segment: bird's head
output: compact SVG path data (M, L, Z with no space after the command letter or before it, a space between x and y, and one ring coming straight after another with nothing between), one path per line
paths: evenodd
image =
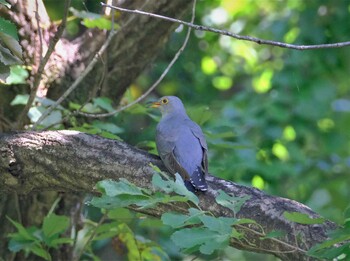
M164 96L157 101L152 103L151 107L154 108L159 108L163 116L174 113L186 114L186 112L184 106L182 102L178 97L174 96Z

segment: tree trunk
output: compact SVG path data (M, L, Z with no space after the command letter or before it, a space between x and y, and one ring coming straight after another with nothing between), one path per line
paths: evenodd
M23 195L37 191L58 191L67 193L86 192L93 193L96 182L103 179L112 179L117 180L124 178L140 187L151 189L151 179L154 171L150 164L151 163L165 169L159 158L144 151L135 148L123 142L103 138L74 131L48 131L46 132L30 132L14 134L5 134L0 137L0 192L4 195L11 193L17 193ZM266 195L265 193L257 189L236 184L210 175L207 179L209 190L198 195L201 208L211 212L216 216L233 217L232 211L216 203L215 199L220 189L230 195L237 197L250 196L236 216L240 218L249 218L254 220L263 227L266 233L279 229L287 234L281 242L268 239L261 240L261 234L255 232L253 227L243 228L246 240L238 240L232 239L231 245L240 249L264 253L273 254L284 260L312 260L304 253L311 247L327 238L326 232L337 227L334 223L327 221L322 224L304 225L292 222L284 218L283 213L287 211L304 213L313 218L319 217L319 215L300 203L288 199ZM178 210L174 205L168 204L141 211L147 214L159 217L166 211ZM296 240L298 234L303 240ZM186 213L186 207L181 210ZM3 238L0 242L7 242ZM5 249L3 245L0 251Z

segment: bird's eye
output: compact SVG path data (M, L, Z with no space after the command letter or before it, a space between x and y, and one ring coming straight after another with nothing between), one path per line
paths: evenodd
M162 104L167 104L168 103L168 99L166 98L165 98L161 100Z

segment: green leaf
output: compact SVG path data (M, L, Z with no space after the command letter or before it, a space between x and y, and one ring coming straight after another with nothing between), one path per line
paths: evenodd
M187 110L190 117L192 119L200 125L202 125L210 119L212 118L212 112L208 106L196 106L198 107L193 107Z
M91 103L86 103L81 110L82 111L88 113L100 113L101 111L101 109L97 106Z
M144 115L148 114L148 108L143 105L139 104L136 104L132 106L127 109L127 113L128 112L132 114L139 114Z
M152 178L152 182L153 186L162 190L168 193L174 192L180 195L185 196L185 198L191 201L196 205L200 204L199 203L199 200L197 196L186 188L183 181L181 177L178 173L175 174L176 178L175 182L169 179L166 180L161 178L161 176L157 173L155 173Z
M84 25L89 28L93 28L98 27L96 28L110 30L112 26L112 24L110 20L106 18L99 14L90 12L77 10L72 7L71 6L69 10L73 13L73 15L79 18L83 19L83 25ZM119 26L117 24L114 25L114 26L116 30Z
M13 100L11 101L10 105L14 106L15 105L26 105L28 101L29 97L29 95L27 94L21 95L23 94L17 94Z
M126 208L115 208L117 209L110 210L107 215L109 219L120 220L121 220L125 223L129 221L132 221L134 217L133 213L128 209Z
M175 232L171 237L174 243L179 247L183 249L190 249L198 245L201 253L209 255L213 253L213 251L217 249L221 249L228 246L228 242L230 237L226 235L221 235L217 233L206 228L186 228Z
M255 220L250 219L246 218L241 218L243 219L236 219L234 223L233 224L233 225L248 224L257 224Z
M98 135L105 138L117 140L122 141L122 140L119 136L106 131L101 131L103 132L98 133Z
M6 34L10 36L16 40L18 41L19 40L17 32L17 29L15 25L11 22L1 17L0 18L0 33L2 33Z
M114 134L119 134L124 132L124 130L116 125L112 123L110 123L99 121L95 120L97 121L93 121L92 125L97 128L107 131Z
M136 261L140 260L141 261L139 249L137 243L135 239L135 236L130 228L125 224L120 224L118 227L119 232L118 236L119 240L123 242L126 246L128 251L127 250L128 255L127 253L128 260L132 260Z
M48 251L43 248L40 244L35 244L37 245L33 245L29 250L34 254L40 257L41 257L46 260L51 260L51 257Z
M35 241L31 240L25 240L22 238L17 236L13 236L16 234L10 234L9 237L11 238L8 244L8 249L12 252L17 252L23 249L27 249L31 247L31 245L33 245Z
M176 177L174 188L174 192L180 195L182 195L192 202L197 206L198 206L199 202L199 200L197 196L186 188L184 184L184 182L181 176L177 173L175 173L175 177Z
M341 243L344 241L350 240L350 228L345 227L332 231L329 232L328 235L330 238L331 239L327 240L320 244L318 246L319 249L323 248L327 248L335 245L336 244Z
M190 212L190 215L186 215L174 213L167 213L167 212L162 215L161 219L163 223L163 224L171 226L173 228L177 228L189 225L199 224L201 221L198 216L198 212L200 213L204 213L200 211L196 212L196 213Z
M173 191L172 182L171 184L170 180L166 180L162 179L162 178L158 173L154 173L152 177L152 184L155 188L159 188L161 190L166 191L164 192L169 193Z
M323 248L318 245L315 246L310 249L307 253L309 255L313 257L315 257L319 259L327 259L331 260L336 258L346 253L347 257L350 255L350 250L349 252L350 247L350 243L343 244L345 245L329 248ZM348 259L343 259L346 260Z
M6 66L8 66L15 65L23 63L22 62L19 58L12 53L11 54L10 48L3 46L0 41L0 63Z
M325 220L326 219L321 217L317 218L312 218L307 215L307 214L296 212L287 212L286 210L283 214L284 216L287 220L301 224L320 224L324 223Z
M16 65L10 67L10 74L8 78L6 80L6 84L24 84L29 75L28 71L22 66Z
M153 246L152 247L148 247L142 250L141 255L141 259L144 261L155 261L153 260L166 261L171 260L168 255L161 247Z
M27 229L21 224L15 221L8 217L7 218L16 228L18 232L18 235L24 240L35 241L36 239L33 235L29 233Z
M229 235L231 234L232 226L236 221L238 219L234 218L222 217L216 217L205 215L199 216L199 218L202 222L203 222L204 226L208 228L209 230L217 232L220 234L225 235Z
M345 221L344 224L345 226L350 228L350 205L349 208L348 206L344 212L344 217Z
M22 64L22 47L18 41L18 40L9 35L5 33L0 32L0 41L2 46L10 50L12 55L14 55L14 57L12 57L16 60L16 64Z
M88 28L98 28L102 30L111 30L112 26L112 22L109 19L102 17L95 19L89 19L87 18L83 19L83 20L82 24ZM116 24L114 24L114 28L117 29L120 27Z
M103 109L109 112L114 111L114 108L112 107L112 103L111 99L110 99L106 97L98 97L93 99L93 103Z
M93 197L91 201L87 203L90 204L98 208L115 209L114 208L126 207L133 204L137 204L141 201L147 199L147 197L142 195L136 195L138 196L132 195L127 195L123 194L115 197L104 196L98 197Z
M52 247L56 248L61 245L64 244L70 244L74 243L74 240L71 238L66 238L62 237L60 238L56 238L52 240L51 241L49 246Z
M101 15L99 14L85 11L81 11L76 9L72 7L70 7L69 10L73 15L79 18L85 19L83 18L92 19L96 19L101 17Z
M236 135L232 130L228 130L226 131L214 133L212 132L206 132L206 136L207 136L212 139L223 139L232 138L236 136Z
M118 235L119 232L118 227L119 223L117 222L112 222L110 223L106 223L98 226L95 231L96 235L95 235L93 240L96 241L114 237L114 236Z
M218 190L219 194L216 198L216 202L221 205L230 209L234 212L234 214L238 213L242 206L246 201L250 199L250 197L251 196L247 195L243 197L237 197L231 196L227 194L222 190Z
M45 217L43 223L43 231L44 235L48 238L55 236L57 234L63 233L68 227L70 223L69 218L66 216L61 216L54 214L49 214L51 215Z
M141 188L138 187L131 183L127 180L121 177L120 181L109 180L105 180L98 182L96 186L99 190L104 192L107 196L112 197L123 194L130 195L144 195Z

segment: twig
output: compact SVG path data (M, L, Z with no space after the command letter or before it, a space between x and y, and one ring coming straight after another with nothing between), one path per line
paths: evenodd
M274 241L280 244L290 248L294 250L287 251L286 253L287 253L291 251L298 251L304 253L308 252L307 251L301 248L297 245L297 246L292 245L277 238L268 238L268 240ZM257 231L246 226L240 225L235 225L235 226L248 231L261 237L267 236L266 235ZM265 251L269 251L273 252L275 251L267 250Z
M37 122L33 124L32 130L35 130L38 125L39 124L61 103L65 100L72 91L76 89L79 84L93 68L97 62L99 57L102 57L102 55L107 48L113 37L118 32L114 30L114 15L112 15L112 28L110 33L105 43L95 55L93 59L86 68L84 72L79 76L67 90L52 106L45 111L43 115L39 118ZM125 24L125 26L129 24L134 18L130 18ZM69 117L71 115L75 115L72 113L66 116L65 119ZM59 124L61 121L54 124L53 125ZM146 1L143 6L148 2Z
M98 62L99 58L104 52L107 48L113 37L117 32L118 31L111 31L105 43L101 46L100 50L96 53L93 59L84 71L74 82L59 99L44 112L34 125L33 124L32 130L35 130L38 125L58 106L67 98L72 91L74 91L79 84L94 67L97 62Z
M228 36L236 39L254 42L259 44L263 44L298 50L308 50L312 49L333 48L338 48L348 46L350 45L350 41L334 43L330 44L306 45L299 45L289 44L281 42L269 40L266 40L249 36L244 36L223 30L213 28L201 25L198 25L180 20L156 14L146 12L137 10L132 10L101 3L101 5L107 7L124 12L138 14L161 19L185 25L192 28L196 30L212 32L215 33Z
M34 80L33 86L31 90L30 96L26 105L18 119L17 128L20 129L23 127L26 115L31 107L36 95L41 79L44 69L51 55L54 50L56 44L61 37L65 28L69 9L70 3L71 5L71 0L66 0L65 3L64 15L63 16L62 23L59 25L57 30L54 36L50 42L48 49L45 55L41 61L39 65L39 67Z
M147 91L135 100L127 105L123 106L118 109L108 113L100 114L93 114L85 113L78 111L77 111L73 114L77 114L82 115L86 117L96 118L100 118L112 116L136 104L142 100L154 90L159 84L167 74L179 57L184 50L188 42L190 35L191 31L191 27L189 27L184 42L171 61L157 80ZM191 23L194 21L195 17L195 12L196 0L194 0L192 11ZM110 7L109 5L102 4L105 6Z
M97 232L97 230L103 223L106 219L108 215L108 210L106 210L106 211L99 221L89 237L83 246L79 251L73 258L72 260L74 261L78 261L84 252L85 247L92 241L95 236Z
M40 25L40 18L38 8L39 8L38 5L38 0L35 0L36 7L35 16L37 24L37 30L38 30L40 46L39 47L40 63L41 65L43 57L42 56L43 44L42 33Z
M0 119L2 122L2 124L3 126L9 128L7 129L12 129L13 127L13 125L11 121L4 116L5 115L0 114Z

